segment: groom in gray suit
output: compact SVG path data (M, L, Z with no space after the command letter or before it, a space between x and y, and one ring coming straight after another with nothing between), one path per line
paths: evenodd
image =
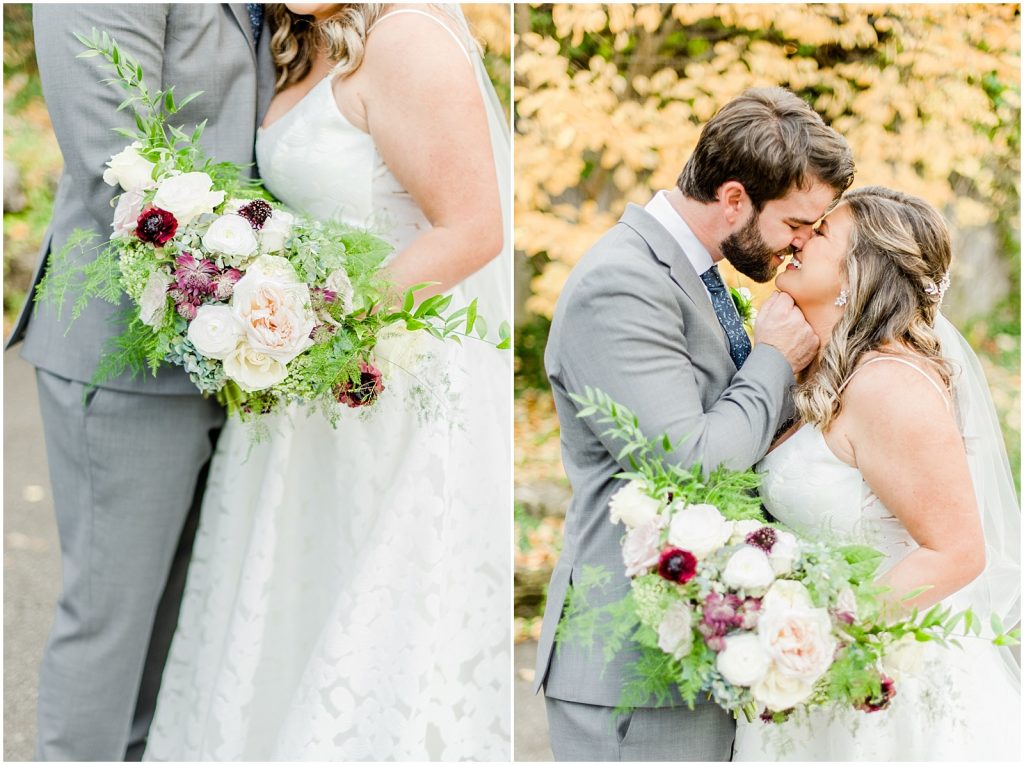
M629 205L620 220L577 264L560 295L544 356L560 421L563 462L574 492L566 519L563 551L551 579L538 656L536 688L544 685L553 753L558 760L723 761L730 759L735 726L730 716L705 700L689 711L677 695L667 707L645 706L615 719L614 714L634 652L624 651L605 667L599 644L591 652L566 645L554 648L554 635L568 588L584 566L602 566L616 575L602 602L621 599L629 589L620 553L622 527L608 522L608 499L623 484L612 475L629 467L627 459L615 460L621 446L608 439L594 420L576 418L579 407L569 396L596 387L636 413L642 431L651 438L667 433L674 443L686 438L672 457L685 466L749 468L764 455L793 408L787 392L817 350L817 338L789 297L776 293L761 306L752 347L716 264L723 258L756 282L769 282L787 254L798 252L813 232L813 227L852 181L853 163L847 143L795 94L777 88L750 90L726 105L707 123L673 190L658 192L645 207Z
M67 304L61 317L44 305L34 313L29 299L7 344L24 340L22 354L36 369L62 557L62 590L41 667L36 760L140 760L176 619L207 465L224 416L216 402L202 398L180 367L133 379L124 376L86 393L107 340L121 331L111 320L120 309L97 300L69 327ZM151 91L173 85L178 99L199 90L205 91L173 118L188 129L206 119L203 147L215 160L252 164L255 131L273 95L274 75L267 32L262 31L262 8L252 4L155 4L63 5L38 4L32 13L42 88L65 164L35 281L43 275L48 252L60 249L76 227L110 234L115 190L102 181L105 162L127 143L110 128L134 126L129 111L116 112L124 91L98 81L107 76L94 58L76 59L83 48L73 35L106 30L141 66Z

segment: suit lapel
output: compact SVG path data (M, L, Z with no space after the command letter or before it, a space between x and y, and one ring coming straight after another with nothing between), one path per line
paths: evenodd
M655 257L668 267L670 276L696 308L700 316L720 333L725 341L725 335L703 283L695 271L688 257L679 244L657 220L638 205L628 204L620 222L631 228L647 243Z
M251 53L255 59L256 53L248 11L246 4L242 3L228 3L227 6L231 14L237 23L248 44Z

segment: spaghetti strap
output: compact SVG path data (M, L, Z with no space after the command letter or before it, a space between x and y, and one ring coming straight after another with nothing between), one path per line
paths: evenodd
M887 355L881 355L868 360L855 369L846 379L840 387L838 392L841 393L857 373L869 364L882 361L894 361L905 365L913 369L926 379L940 395L946 403L947 409L951 409L951 403L948 391L944 390L931 376L917 365L906 359L895 356Z
M471 66L473 66L473 60L463 41L459 37L451 28L435 15L419 9L409 8L402 8L387 12L376 20L367 31L367 36L383 21L387 18L405 13L417 14L423 16L432 20L442 27L455 41L467 59Z

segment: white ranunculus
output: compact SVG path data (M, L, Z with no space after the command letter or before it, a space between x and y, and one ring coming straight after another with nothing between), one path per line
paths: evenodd
M806 700L813 693L814 683L784 674L774 664L763 677L750 688L755 700L772 711L779 712L789 709Z
M136 191L152 186L154 182L152 175L155 165L143 157L138 151L142 146L140 142L135 142L114 156L106 163L107 168L103 173L103 181L111 186L120 185L124 191Z
M374 348L374 356L377 367L388 377L397 374L407 374L414 373L430 350L426 346L426 333L407 330L403 324L396 323L387 326L381 330Z
M788 532L776 529L776 540L769 555L772 566L777 575L783 576L791 572L798 553L798 542L796 537Z
M284 247L286 242L291 235L294 219L292 214L280 209L275 209L271 217L266 220L260 231L260 250L264 253L280 252Z
M119 197L114 213L112 224L113 233L111 238L123 238L133 235L137 228L138 218L142 211L144 202L144 193L142 189L136 189L123 192Z
M758 621L757 632L763 646L781 673L812 683L824 674L832 663L838 642L833 635L831 619L826 609L801 607L786 608L775 605L766 610L763 605Z
M171 176L160 182L153 200L153 206L171 212L181 226L187 225L202 214L210 213L224 200L225 192L212 190L212 179L204 172L190 172Z
M631 578L647 573L649 569L658 563L661 550L661 534L666 524L666 519L659 515L654 515L644 522L626 533L623 543L622 553L626 576Z
M667 608L657 631L659 648L677 659L681 659L690 653L693 642L693 613L689 607L683 603L676 601Z
M329 290L335 292L345 314L352 312L354 305L354 288L346 272L342 267L331 272L324 283L324 287Z
M886 648L881 660L883 669L895 679L899 680L904 674L913 676L920 673L926 649L927 643L917 641L913 635L907 634Z
M287 372L286 366L266 353L256 350L243 341L230 353L223 360L225 374L237 383L243 391L254 392L269 388L285 379Z
M273 256L261 256L250 265L245 275L235 284L232 299L232 309L244 330L251 349L265 353L280 362L287 363L314 343L309 337L317 321L310 307L310 296L308 286L299 280L290 262L284 258Z
M769 669L771 660L757 636L752 633L743 633L725 637L725 648L717 655L716 668L729 683L737 686L748 687L759 681Z
M227 214L219 217L211 223L206 233L202 238L202 243L208 251L239 260L245 259L256 252L258 245L257 239L249 222L239 215Z
M774 582L763 598L761 608L762 612L772 609L807 608L813 608L813 604L808 591L802 583L796 581L780 579Z
M730 544L737 544L744 543L747 535L763 527L765 524L755 520L741 520L733 522L733 528L731 536L729 540Z
M728 542L733 530L733 524L725 519L715 506L707 504L686 506L673 514L669 530L669 542L675 546L690 552L698 559L705 558Z
M139 300L140 320L149 327L156 328L162 323L168 303L168 297L167 288L173 281L170 275L161 268L152 272L148 278Z
M634 528L643 524L653 517L657 515L661 505L659 501L649 496L646 490L646 485L643 481L631 480L613 494L609 503L610 519L612 523L623 522L627 528Z
M722 573L722 581L729 587L746 590L750 592L765 589L774 581L775 577L767 555L760 549L746 544L734 552L729 559Z
M196 316L189 325L187 335L188 339L200 354L206 357L221 360L237 348L244 335L242 328L230 307L225 305L204 305L198 308Z

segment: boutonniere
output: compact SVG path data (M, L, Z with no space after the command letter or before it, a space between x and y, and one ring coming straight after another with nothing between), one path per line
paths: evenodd
M739 315L748 334L752 334L754 322L757 315L757 311L753 304L753 296L750 290L745 287L730 287L730 293Z

